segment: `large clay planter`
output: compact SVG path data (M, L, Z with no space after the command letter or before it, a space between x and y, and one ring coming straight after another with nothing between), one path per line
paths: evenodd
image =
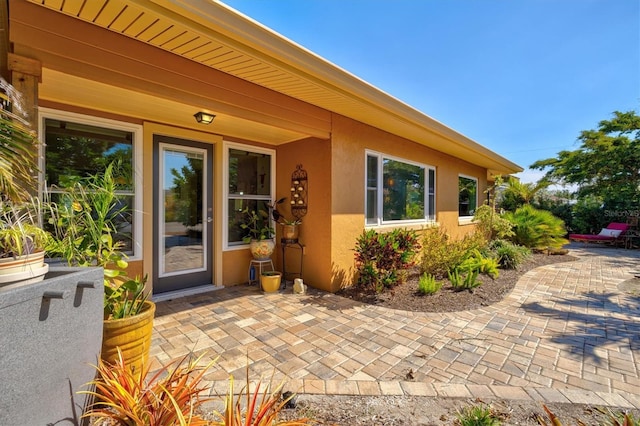
M281 281L282 273L275 271L267 271L260 276L260 280L262 289L265 293L271 293L276 292L280 289Z
M43 280L45 275L49 269L49 265L44 263L44 251L40 251L35 253L15 257L4 258L0 259L0 287L10 286L15 287L38 282Z
M257 260L265 260L270 258L275 248L275 244L273 240L269 239L263 240L251 240L250 245L250 250L253 257Z
M145 306L140 314L130 317L120 319L104 320L103 327L103 337L101 355L102 360L106 362L112 363L118 359L118 353L117 348L119 347L127 366L133 367L135 372L140 372L148 360L152 337L153 325L153 320L155 312L155 304L150 301L145 301Z

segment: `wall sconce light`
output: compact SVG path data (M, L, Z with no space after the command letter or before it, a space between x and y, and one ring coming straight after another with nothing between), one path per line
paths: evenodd
M203 124L209 124L214 120L215 116L215 115L207 113L200 111L193 115L198 123Z

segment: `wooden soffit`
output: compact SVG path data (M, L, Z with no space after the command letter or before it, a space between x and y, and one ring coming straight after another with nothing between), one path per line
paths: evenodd
M515 173L523 169L519 166L387 94L260 24L217 1L207 0L193 0L177 2L172 0L28 0L30 2L145 43L205 66L310 104L370 125L500 173Z

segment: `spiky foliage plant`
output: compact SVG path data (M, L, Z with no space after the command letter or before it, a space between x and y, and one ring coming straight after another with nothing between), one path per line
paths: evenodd
M420 276L418 286L418 292L425 295L429 295L437 293L442 287L442 282L436 280L436 279L432 274L425 273Z
M462 426L497 426L501 425L501 421L495 417L490 407L483 405L475 405L470 407L466 407L457 413L458 423Z
M504 217L513 222L515 235L512 237L512 241L516 243L532 249L543 251L560 248L569 242L565 239L566 231L563 221L547 211L543 210L539 210L529 205L525 205L513 212L507 212Z
M122 357L122 353L118 350L118 359L112 364L99 360L96 378L88 384L93 390L81 392L91 395L95 398L95 403L82 417L87 418L104 419L121 426L164 426L168 425L197 426L210 424L197 413L198 408L209 399L200 396L208 388L201 383L205 373L213 364L215 360L205 365L200 365L204 354L194 359L191 354L159 370L148 379L149 365L144 366L140 374L135 373Z
M253 391L250 391L249 373L247 365L247 380L245 386L236 398L234 388L234 377L230 376L228 393L225 398L225 409L223 413L213 412L219 419L212 422L212 426L303 426L315 424L310 419L304 418L292 420L280 421L278 417L287 404L296 395L292 394L283 398L284 381L280 382L275 388L271 387L272 379L264 387L261 380L257 382ZM245 398L245 410L241 404Z

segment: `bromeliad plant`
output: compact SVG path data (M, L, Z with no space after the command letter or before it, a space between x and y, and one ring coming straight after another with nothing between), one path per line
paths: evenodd
M282 411L296 395L283 393L284 381L272 389L271 384L273 377L266 386L262 387L262 381L258 381L253 392L250 393L249 370L247 365L247 383L236 399L234 392L234 380L232 375L229 380L229 391L225 399L225 409L223 413L215 412L218 420L210 423L214 426L304 426L317 424L306 418L282 421L277 420ZM243 410L242 397L246 398Z
M161 426L170 425L191 426L210 425L196 411L209 399L199 396L208 388L202 384L204 376L215 360L205 365L201 365L204 354L193 360L190 353L178 361L157 371L150 379L145 379L149 374L149 366L144 366L141 374L137 374L126 362L118 348L119 357L113 365L99 360L97 369L97 378L87 385L96 391L85 391L81 392L95 397L95 403L82 417L87 418L105 419L119 425L128 426L146 425L151 426Z
M104 301L105 319L116 319L137 315L143 307L147 295L144 290L146 278L129 278L125 271L128 265L124 242L118 238L118 221L125 217L127 208L117 197L118 184L115 177L118 163L110 163L104 172L80 179L64 189L58 203L51 202L47 203L48 225L52 228L53 240L47 249L50 254L63 258L72 266L99 266L103 268L105 297Z

